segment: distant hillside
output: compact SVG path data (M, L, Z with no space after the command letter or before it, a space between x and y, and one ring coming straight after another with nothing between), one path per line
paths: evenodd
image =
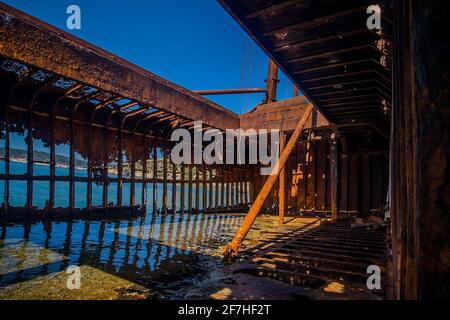
M10 157L12 161L26 162L27 158L27 151L22 149L18 149L10 148ZM49 162L50 154L46 152L34 151L34 160L41 162ZM68 166L70 161L69 157L61 155L56 155L56 161L59 165ZM79 168L87 169L87 161L76 159L75 162L75 166ZM5 148L0 146L0 153L3 154L5 153Z
M27 150L11 148L10 151L10 155L11 161L20 162L26 162L27 158ZM48 162L50 158L50 154L46 152L38 151L34 151L34 160L41 162ZM60 155L56 155L56 162L61 166L69 166L70 160L68 156ZM75 163L75 167L82 169L87 169L88 165L87 161L76 159ZM124 162L123 165L123 176L131 176L131 169L128 163ZM163 159L158 158L157 162L158 170L161 175L161 169L163 166ZM110 164L109 169L110 173L117 174L117 168L114 164ZM147 167L147 172L153 172L153 162L149 160ZM0 146L0 154L5 154L5 148ZM172 174L172 170L169 170L168 174L168 178L171 179ZM142 170L141 166L137 165L136 168L138 171ZM193 178L196 179L196 172L193 173ZM180 171L179 166L176 166L179 173ZM139 176L141 172L137 172L137 176Z

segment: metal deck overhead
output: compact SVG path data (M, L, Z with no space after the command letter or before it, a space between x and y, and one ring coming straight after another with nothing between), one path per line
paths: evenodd
M387 137L389 132L391 100L391 37L392 39L391 1L338 0L218 0L221 4L279 66L302 91L307 98L331 121L345 130L360 132L372 131L380 133ZM367 7L378 3L382 11L382 30L369 31L366 23L369 16Z

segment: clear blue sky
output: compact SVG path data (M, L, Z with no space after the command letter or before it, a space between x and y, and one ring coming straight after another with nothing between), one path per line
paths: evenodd
M265 87L268 58L262 51L215 0L101 0L7 0L3 2L71 33L163 77L189 89L221 89L247 87ZM259 103L263 98L262 94L230 96L211 96L210 99L238 113L242 113ZM82 16L82 30L68 30L66 26L66 8L72 4L80 5ZM281 81L278 92L278 100L292 96L292 86L284 76L280 74Z

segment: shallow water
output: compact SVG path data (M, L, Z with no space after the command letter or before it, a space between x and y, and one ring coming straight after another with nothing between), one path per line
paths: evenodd
M151 215L133 220L55 222L46 222L31 224L15 224L3 225L0 230L0 299L10 298L85 299L113 299L120 298L122 293L132 291L138 299L143 295L142 290L147 296L162 298L173 294L174 282L180 287L180 282L191 276L202 274L215 268L221 268L222 247L229 241L242 220L244 215L234 214L182 214L159 216ZM68 290L66 283L69 276L66 271L69 266L81 266L81 290ZM144 288L151 288L151 293L145 292Z

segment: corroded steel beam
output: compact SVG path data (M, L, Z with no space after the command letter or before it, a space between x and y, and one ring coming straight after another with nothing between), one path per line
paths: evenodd
M0 2L0 55L8 59L13 59L21 62L91 86L137 102L140 104L154 107L188 119L200 120L212 127L220 129L239 128L239 117L234 113L186 89L164 79L131 63L63 31Z
M314 107L310 104L303 115L289 141L282 152L280 157L271 174L266 181L263 187L238 230L232 242L225 247L225 258L234 258L241 244L244 240L253 224L270 192L278 178L281 171L284 167L302 132L309 117L310 117Z

